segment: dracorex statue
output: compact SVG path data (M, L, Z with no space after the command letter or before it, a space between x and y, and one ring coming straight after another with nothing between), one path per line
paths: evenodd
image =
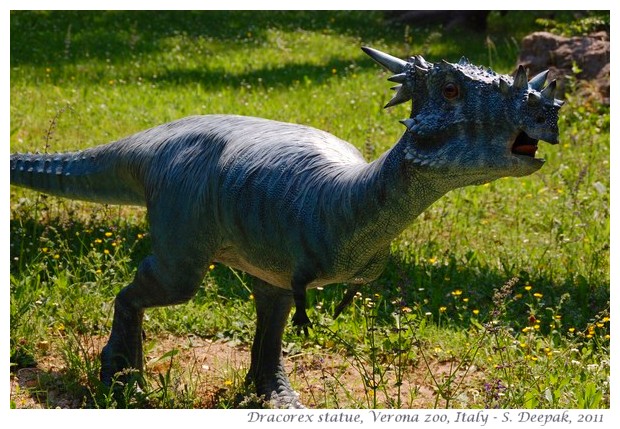
M116 297L111 335L101 354L101 380L109 385L118 371L142 368L142 318L146 308L183 303L193 296L214 260L253 275L257 322L247 381L275 407L302 407L284 369L280 344L290 310L294 306L293 325L306 330L310 323L305 310L305 289L340 282L359 284L375 280L386 264L390 244L423 210L450 190L464 186L482 184L506 176L526 176L540 169L544 161L535 157L539 140L555 144L558 138L558 112L562 102L555 98L555 80L545 86L547 71L529 79L521 66L513 77L472 65L469 61L429 63L418 55L405 61L370 48L362 50L394 74L388 80L398 83L395 94L386 107L413 100L410 118L400 121L407 127L401 139L381 157L368 164L354 146L326 132L305 126L250 117L219 115L186 117L110 143L81 151L58 154L11 154L11 183L57 196L105 203L147 206L153 253L141 262L133 280Z

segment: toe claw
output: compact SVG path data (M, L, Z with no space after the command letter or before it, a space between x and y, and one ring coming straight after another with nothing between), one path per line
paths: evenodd
M312 323L308 317L305 311L303 312L296 312L292 319L293 325L296 329L297 334L300 335L303 329L303 331L306 337L309 335L309 328L312 328Z

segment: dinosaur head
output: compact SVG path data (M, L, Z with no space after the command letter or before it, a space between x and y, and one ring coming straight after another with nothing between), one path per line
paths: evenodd
M457 63L442 62L430 63L420 56L412 57L405 61L373 49L364 47L364 51L376 61L394 74L388 80L398 83L395 94L385 107L390 107L413 99L411 117L401 121L407 128L405 143L405 159L418 169L441 174L458 182L458 186L483 183L502 177L527 175L539 170L545 161L536 157L539 140L554 144L558 143L558 112L563 102L554 98L556 85L554 80L545 87L547 72L540 73L529 81L525 70L521 65L514 76L500 75L491 70L472 65L465 57Z

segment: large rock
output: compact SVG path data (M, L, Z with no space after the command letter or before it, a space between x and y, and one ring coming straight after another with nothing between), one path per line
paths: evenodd
M609 105L610 86L609 82L610 72L610 41L608 32L600 32L588 36L567 38L546 32L536 32L525 37L522 42L521 51L518 62L528 68L531 76L546 69L550 70L549 79L558 79L560 91L564 90L567 76L574 76L577 80L588 81L602 101ZM574 66L581 71L575 75Z

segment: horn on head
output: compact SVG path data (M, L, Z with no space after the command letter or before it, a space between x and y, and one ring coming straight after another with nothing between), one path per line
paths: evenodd
M405 61L390 55L369 47L363 47L361 49L375 61L395 74L399 74L404 72L406 67L408 63Z

